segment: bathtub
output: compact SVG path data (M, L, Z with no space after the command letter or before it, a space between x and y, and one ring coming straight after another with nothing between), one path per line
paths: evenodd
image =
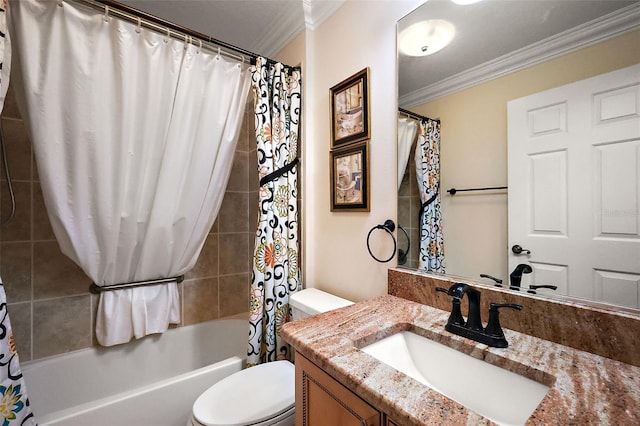
M191 411L192 405L196 398L210 386L225 377L242 369L245 362L248 336L248 323L246 319L223 319L170 330L161 335L149 336L140 340L109 348L91 348L21 364L32 409L40 425L90 426L113 425L125 426L168 425L185 426Z

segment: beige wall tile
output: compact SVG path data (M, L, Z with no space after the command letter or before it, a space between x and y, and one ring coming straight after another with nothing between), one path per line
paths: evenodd
M248 263L247 270L250 274L253 270L254 264L255 240L256 240L255 233L250 233L248 234L247 235L247 259Z
M197 262L193 269L185 274L185 279L203 278L217 276L218 274L218 234L209 234L201 252Z
M218 295L218 277L211 278L190 280L183 282L184 301L184 310L183 315L184 321L184 325L190 325L214 319L219 318Z
M249 194L248 208L249 212L248 215L248 219L249 233L254 234L257 228L259 209L259 195L258 191L250 191Z
M27 361L31 359L31 351L32 347L31 342L31 302L23 302L25 303L8 304L8 309L15 342L19 357L21 361Z
M249 196L247 192L226 192L219 214L219 225L223 232L249 232L249 227L248 222L249 218L248 201Z
M219 287L220 317L230 316L248 311L249 305L249 296L250 274L243 274L220 276Z
M237 151L248 151L249 134L253 132L253 116L248 117L246 113L246 109L243 115L243 122L241 126L238 142L236 148ZM251 108L248 104L246 108Z
M255 146L248 154L248 191L259 190L259 180L260 180L258 172L258 160L256 151Z
M13 187L16 205L15 215L11 221L0 230L0 239L3 241L30 241L31 237L31 186L30 182L13 181ZM2 222L9 218L11 208L10 198L4 184L0 185L3 197L0 197L1 213Z
M221 275L233 274L247 272L248 256L248 250L247 233L239 233L237 234L220 234L219 245L220 254L219 255L219 271Z
M219 231L219 222L218 220L219 214L217 218L216 216L216 219L209 232L210 233L218 233Z
M66 297L33 302L33 358L35 359L85 348L91 346L91 304L89 295L84 296Z
M13 303L31 300L32 295L31 280L31 242L4 242L0 244L0 275L2 279L7 298L7 303Z
M22 118L19 112L14 92L12 88L11 83L8 89L2 110L2 117L11 118L15 118L20 119Z
M398 196L400 197L409 196L411 193L410 176L411 174L409 170L413 165L413 164L410 158L409 163L410 164L408 164L400 186L398 190Z
M7 160L12 180L23 180L28 181L32 179L31 171L32 165L32 148L27 133L26 129L22 120L2 118L1 121ZM0 179L5 180L5 175L3 162L0 162L0 168L1 172Z
M405 229L409 227L411 222L410 201L411 201L409 197L398 197L398 224L403 226Z
M34 300L47 298L83 294L88 294L91 281L77 265L66 256L60 252L57 242L34 242L34 268L33 272L34 294Z
M55 236L52 229L47 213L41 188L40 183L37 181L32 182L33 206L33 240L55 240Z
M230 177L227 188L227 191L247 191L248 187L248 153L236 151Z

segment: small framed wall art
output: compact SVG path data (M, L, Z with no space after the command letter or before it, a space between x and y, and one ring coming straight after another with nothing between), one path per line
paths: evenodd
M330 159L331 211L357 211L368 212L370 208L369 201L369 195L370 191L368 173L369 168L368 145L368 140L364 142L347 147L343 149L330 151Z
M369 99L369 68L367 67L336 85L330 89L331 104L332 136L331 148L337 148L370 138Z

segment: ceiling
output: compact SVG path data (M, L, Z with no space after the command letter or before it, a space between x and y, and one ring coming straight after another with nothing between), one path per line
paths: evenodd
M216 39L255 53L269 57L274 55L298 34L306 28L313 29L339 8L345 0L118 0L122 3L182 26L210 36Z
M465 6L456 4L449 0L430 0L401 20L398 27L399 31L423 19L446 19L456 27L456 34L450 45L432 55L419 57L399 56L399 93L401 104L407 106L427 100L428 91L411 103L411 95L469 69L504 56L527 46L527 50L531 50L532 44L546 40L541 53L549 59L548 53L559 34L565 31L564 38L572 38L566 43L583 43L577 37L579 26L632 4L639 5L639 1L601 0L488 0ZM629 17L636 27L640 26L637 6L634 15ZM565 54L571 46L567 44L562 46ZM491 71L497 73L498 69Z
M430 0L399 22L399 30L423 19L448 19L456 28L456 35L451 45L433 55L421 57L399 56L399 93L402 105L407 106L426 99L431 92L429 87L470 68L555 35L632 4L639 5L639 0L486 0L466 6L457 5L450 0ZM257 54L272 57L299 33L306 29L313 30L346 1L403 1L399 0L119 0L125 4ZM633 19L639 22L637 9Z

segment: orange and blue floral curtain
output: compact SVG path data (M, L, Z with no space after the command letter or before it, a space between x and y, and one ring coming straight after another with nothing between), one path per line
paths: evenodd
M297 204L297 151L298 147L301 100L301 75L299 69L286 66L280 63L272 63L259 56L252 71L252 84L255 106L255 124L257 143L258 169L260 180L258 225L256 229L250 301L250 328L247 365L251 366L281 359L290 359L290 347L280 338L280 328L289 317L289 295L300 288L299 273L298 211Z
M436 120L426 119L420 122L415 157L416 172L418 187L420 192L421 204L419 220L420 227L419 232L420 239L419 243L419 269L440 273L445 273L444 241L442 227L442 218L440 192L440 122Z

